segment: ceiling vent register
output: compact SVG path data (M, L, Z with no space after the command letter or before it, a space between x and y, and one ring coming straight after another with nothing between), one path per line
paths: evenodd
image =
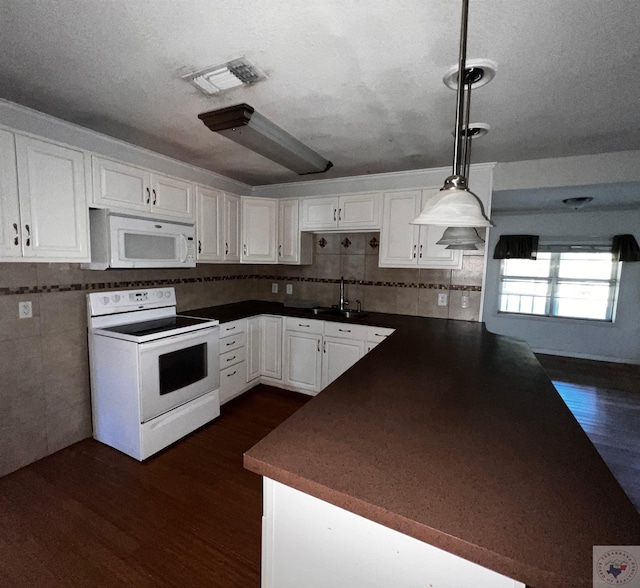
M209 67L189 74L182 77L187 81L204 93L209 96L218 94L243 86L253 84L265 78L264 74L244 58L239 58L223 64Z

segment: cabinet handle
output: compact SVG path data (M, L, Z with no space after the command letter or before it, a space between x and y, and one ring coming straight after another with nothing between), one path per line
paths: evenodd
M325 354L326 352L326 341L323 342L323 348Z
M349 333L352 331L349 329L340 329L339 327L338 331L341 332L345 332Z
M146 204L150 204L151 198L150 193L150 189L148 186L146 189L147 195Z
M224 345L229 346L234 345L236 343L235 340L234 341L227 343Z
M198 253L200 254L202 251L201 240L198 240Z
M154 189L152 190L153 194L153 205L155 206L157 201L157 197L156 190Z
M237 372L237 370L234 370L234 372L227 374L227 377L230 377L236 374Z
M308 324L298 324L299 327L303 327L307 328L311 326Z
M341 208L339 208L338 211L338 221L341 221Z
M247 246L245 243L243 246L243 251L244 255L247 255Z
M413 258L416 258L416 251L417 247L414 243L413 248Z
M236 356L232 356L234 357L228 358L225 360L228 362L233 360L237 357Z
M333 214L333 220L336 221L337 219L336 217L337 213L337 209L334 209Z
M281 257L282 255L282 245L279 245L278 250L278 256Z
M27 231L27 236L25 245L28 247L30 246L30 241L31 237L30 232L30 228L28 224L26 224L25 227L26 233Z
M17 223L13 223L13 227L16 233L14 239L14 245L19 245L19 230L18 225Z
M317 351L320 352L320 340L318 340L317 343Z
M419 251L419 258L422 259L423 255L422 250L423 252L423 244L420 244Z
M226 330L228 331L236 329L236 326L231 326L233 327L227 327Z
M225 255L229 254L229 247L227 242L225 242Z
M388 336L384 334L374 333L374 336L382 337L386 338Z

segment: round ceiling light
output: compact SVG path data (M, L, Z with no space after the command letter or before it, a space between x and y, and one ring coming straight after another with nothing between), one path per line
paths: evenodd
M468 81L471 81L471 88L475 89L489 83L495 76L497 69L497 64L490 60L481 58L466 60L465 67L465 76ZM457 90L458 64L450 68L445 74L443 78L444 85L453 90Z

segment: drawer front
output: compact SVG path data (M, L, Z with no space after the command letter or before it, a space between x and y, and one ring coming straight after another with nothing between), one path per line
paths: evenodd
M328 336L345 338L366 341L368 334L368 327L363 325L345 323L329 322L325 322L324 327L324 334Z
M232 350L238 349L244 347L246 342L246 335L243 331L220 339L220 353L222 354Z
M231 367L221 370L220 375L220 400L221 404L233 397L246 387L246 365L244 361Z
M246 329L246 319L241 319L234 321L220 324L220 338L222 338L233 335L239 333L244 333Z
M375 343L379 343L383 341L390 335L394 332L394 329L389 328L377 327L368 327L368 332L367 341Z
M306 333L323 334L323 329L324 321L312 319L304 319L291 317L287 317L286 322L285 329L291 331L308 332Z
M222 370L238 364L246 359L246 347L242 347L237 349L220 354L220 369Z

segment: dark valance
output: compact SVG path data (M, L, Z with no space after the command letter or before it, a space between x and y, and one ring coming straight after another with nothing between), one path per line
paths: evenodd
M494 251L493 259L505 259L514 258L535 260L537 256L538 245L539 237L535 235L501 235Z
M613 237L612 248L613 259L622 262L636 262L640 261L640 248L634 236L630 234L624 234L622 235L616 235Z

